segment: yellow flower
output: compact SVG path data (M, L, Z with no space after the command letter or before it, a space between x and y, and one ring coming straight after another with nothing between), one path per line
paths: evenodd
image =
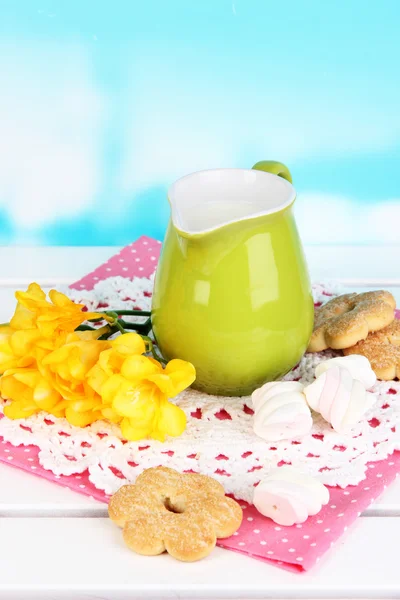
M101 412L95 409L102 400L91 390L87 390L87 397L84 399L75 400L67 403L68 404L65 412L66 419L73 425L80 427L84 427L94 422L103 418Z
M38 329L22 330L16 330L9 326L0 326L0 374L11 368L25 367L32 366L35 362L37 358L43 356L53 349L55 340L45 339L41 339L40 333Z
M0 378L0 392L3 398L12 400L11 404L4 407L4 414L11 419L25 418L41 410L52 412L55 407L61 402L61 397L53 387L50 382L46 380L36 368L18 368L14 369L10 369Z
M180 360L171 360L164 369L156 360L137 354L126 357L121 366L120 373L113 374L103 384L100 391L103 401L107 407L111 407L115 414L122 416L121 427L122 435L129 440L138 440L150 437L164 442L166 435L179 436L184 431L186 424L186 416L180 408L167 401L189 386L195 380L195 369L190 363Z
M179 360L173 360L164 368L156 359L144 356L146 345L142 337L136 333L127 333L111 341L101 341L97 338L109 330L108 325L94 331L73 331L84 321L90 319L112 319L104 314L82 311L83 305L76 305L64 295L54 290L50 291L49 299L37 283L31 283L26 292L16 292L18 304L9 325L0 327L0 394L11 402L5 406L4 412L10 419L25 418L41 410L66 419L75 426L84 427L97 420L104 418L121 426L122 435L131 441L150 437L164 442L166 435L177 436L184 431L186 424L185 414L180 408L168 401L190 385L195 380L195 370L192 364Z
M88 373L96 363L101 352L106 350L109 346L109 342L105 341L83 339L76 333L72 333L67 335L65 343L48 354L40 361L40 366L42 374L51 382L53 386L62 396L66 400L82 402L87 399L88 390L93 396L94 392L86 383L86 378Z
M94 312L82 312L84 305L80 304L76 304L63 294L55 290L50 290L49 295L50 301L47 300L46 295L37 283L31 283L26 292L17 291L15 295L18 302L15 312L10 322L11 328L20 330L38 329L42 337L51 337L54 333L62 331L67 332L72 332L86 320L98 318L100 320L105 319L109 319L106 315Z
M111 348L102 352L96 365L88 372L88 384L95 390L97 394L101 394L102 388L112 375L120 372L123 362L128 356L135 355L142 355L145 351L145 344L141 336L136 333L131 332L120 336L109 342ZM98 408L104 418L114 423L121 423L122 416L116 412L112 406L112 402L105 403L104 398L102 403Z
M109 342L110 348L100 353L98 362L88 374L88 381L91 386L98 393L100 393L101 387L108 379L112 374L119 373L125 359L129 356L134 355L142 355L145 351L145 344L141 336L136 333L131 332L120 336Z
M4 373L8 369L14 368L19 366L19 358L15 355L11 345L11 337L14 331L10 326L4 325L0 327L0 374Z

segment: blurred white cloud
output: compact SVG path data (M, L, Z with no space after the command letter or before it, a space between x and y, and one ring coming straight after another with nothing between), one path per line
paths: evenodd
M21 229L32 230L60 218L81 213L91 205L101 185L100 143L105 115L105 104L100 92L95 86L88 56L79 46L65 43L46 43L31 45L2 42L0 49L0 206Z
M232 166L251 167L243 162L243 156L253 156L254 162L267 158L275 158L292 165L297 161L352 156L356 152L360 154L387 150L400 142L400 114L396 95L391 95L389 89L382 90L379 85L373 86L369 79L359 77L355 86L347 74L337 73L337 80L324 85L306 72L297 73L294 79L287 76L269 78L268 72L235 64L218 64L222 57L203 57L202 61L188 48L186 53L174 55L171 48L163 61L151 47L144 47L129 77L132 82L129 104L132 108L125 128L124 157L120 174L120 189L133 193L149 184L172 183L177 177L198 169Z
M400 243L400 198L376 203L369 203L365 205L350 198L322 193L308 192L300 193L296 201L295 210L296 220L303 243L312 244L357 244L361 243L396 244Z

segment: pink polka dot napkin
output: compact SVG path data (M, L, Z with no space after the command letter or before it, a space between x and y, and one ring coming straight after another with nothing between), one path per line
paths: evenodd
M161 242L144 236L122 249L119 253L113 256L107 261L75 283L69 287L76 289L92 289L97 282L112 276L133 277L148 277L154 273L160 253L161 247Z
M241 502L244 516L241 528L235 535L228 539L219 541L218 546L243 553L277 566L297 572L308 571L319 559L331 547L356 519L384 490L396 477L400 471L400 452L396 452L386 460L369 464L366 479L357 486L350 486L346 489L330 488L330 501L318 515L310 518L303 524L290 527L277 526L270 520L259 514L253 506ZM161 248L160 242L146 237L141 237L138 241L128 246L95 270L71 286L77 289L91 289L100 280L113 276L131 277L136 276L148 277L154 272ZM86 472L80 475L58 476L46 470L38 463L38 447L14 447L0 438L0 461L19 468L104 502L108 502L108 497L91 483Z

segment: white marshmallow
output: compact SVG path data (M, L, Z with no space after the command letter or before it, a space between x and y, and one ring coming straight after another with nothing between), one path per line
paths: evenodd
M312 423L312 418L303 393L304 385L298 382L272 382L265 385L253 393L252 398L254 413L253 429L257 435L267 441L278 441L303 436L311 431Z
M332 425L333 429L339 433L345 433L361 420L362 416L372 407L376 399L374 395L366 391L364 385L358 380L353 378L347 368L339 366L332 366L324 372L311 384L303 389L308 403L311 408L322 415L324 419Z
M304 474L289 466L272 469L268 475L254 490L253 502L257 510L262 514L270 518L279 525L290 526L296 523L303 523L310 516L317 514L329 501L329 490L320 482L311 476Z
M327 360L319 363L315 370L315 377L318 378L321 374L334 366L340 366L345 368L349 371L353 378L359 380L367 390L372 388L376 381L376 376L371 367L369 360L364 356L353 354L355 355L342 356Z

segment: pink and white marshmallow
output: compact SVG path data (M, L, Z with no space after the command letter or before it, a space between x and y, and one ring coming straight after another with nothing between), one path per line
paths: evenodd
M375 395L366 391L363 383L357 379L354 379L348 369L338 365L332 367L320 374L316 380L311 384L304 388L304 392L309 406L315 411L321 414L324 419L332 425L333 429L339 433L345 433L361 420L362 416L372 407L376 399Z
M287 382L275 382L267 383L253 393L252 398L254 412L253 427L255 434L269 442L291 439L302 436L310 432L313 423L311 413L303 393L304 385L298 382L289 381Z
M353 378L359 380L364 386L368 390L372 388L376 382L377 379L375 374L371 367L369 360L364 356L353 354L355 355L342 356L330 359L322 362L318 364L315 370L315 377L318 378L323 373L334 366L338 366L346 368L349 371Z
M284 466L271 470L268 475L254 490L253 502L257 510L265 516L270 518L279 525L288 526L305 522L309 516L316 515L329 501L329 491L322 483L313 477L302 473L289 466Z

